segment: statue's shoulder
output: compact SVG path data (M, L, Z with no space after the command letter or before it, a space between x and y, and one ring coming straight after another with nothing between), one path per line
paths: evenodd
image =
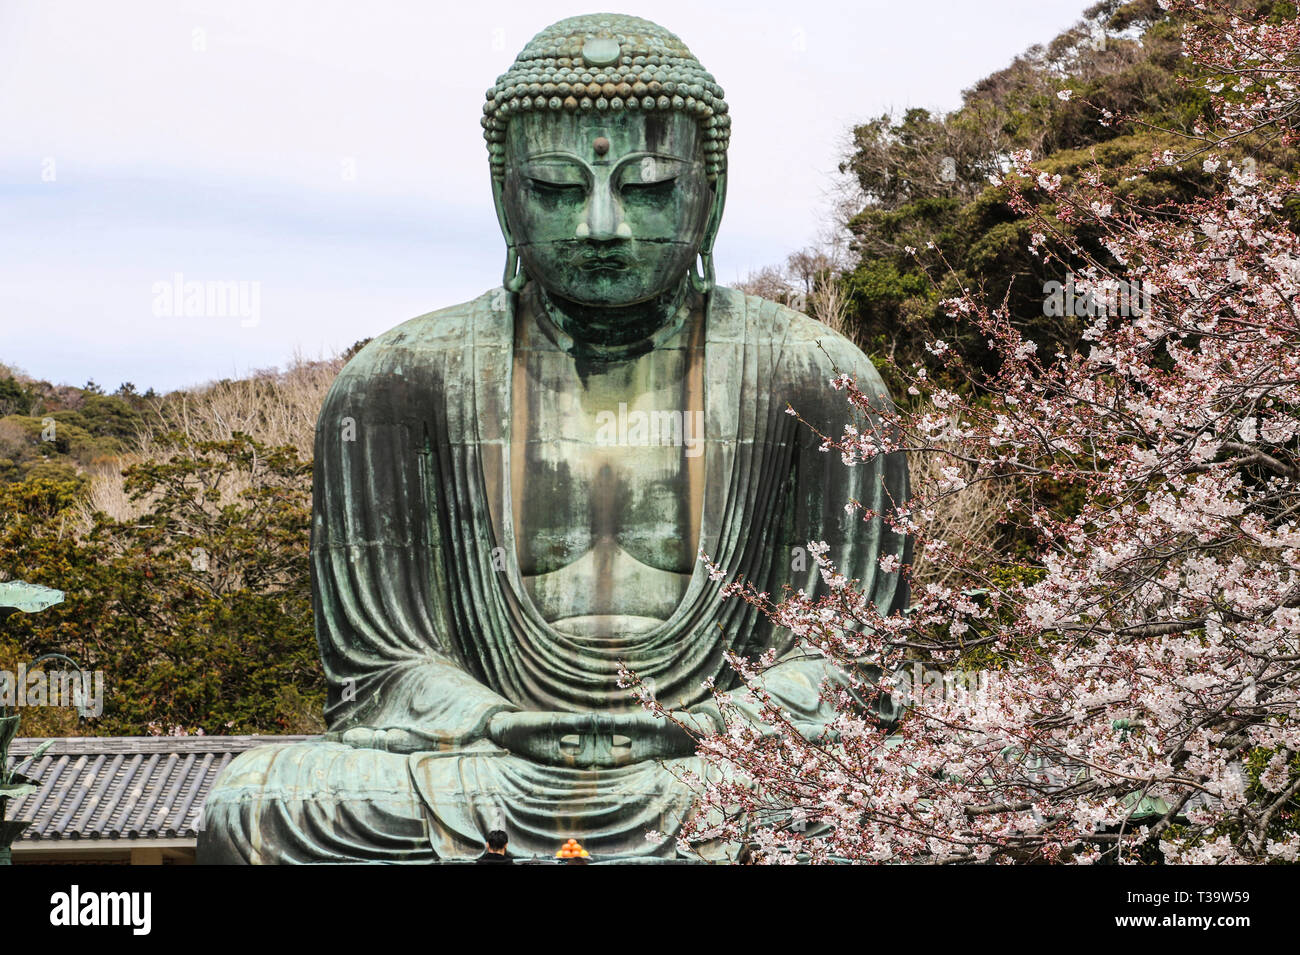
M879 374L872 362L851 340L823 323L789 306L732 288L718 287L715 291L712 321L719 336L768 341L779 348L786 369L799 368L804 373L824 380L844 373L879 386Z
M351 404L362 398L378 402L402 393L411 386L435 386L444 366L455 359L453 353L471 347L489 346L503 340L508 346L510 323L509 297L502 289L491 290L472 300L417 316L373 338L353 356L340 371L331 387L327 402L342 401Z
M375 337L361 349L349 364L364 365L388 355L401 352L416 353L463 347L470 342L489 342L509 331L509 294L499 287L486 292L474 299L417 316Z

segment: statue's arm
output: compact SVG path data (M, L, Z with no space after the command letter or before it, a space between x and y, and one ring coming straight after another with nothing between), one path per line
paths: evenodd
M516 707L455 666L439 660L420 662L399 662L342 679L339 693L331 686L328 737L358 746L400 752L425 752L456 749L490 737L490 722L499 715L514 712Z
M849 691L844 673L824 658L799 646L762 675L760 684L763 692L794 729L807 739L820 740L843 707L835 699L836 694ZM730 692L727 718L739 718L760 731L778 733L773 720L766 719L763 712L767 704L748 688L739 688ZM859 708L875 713L885 724L893 720L893 705L879 700L865 700L859 694L851 693ZM719 729L727 722L719 706L710 700L690 708L695 716L708 715ZM878 679L879 668L868 668L858 675L864 679Z
M453 749L487 737L491 717L516 707L482 683L456 651L446 593L447 569L438 529L436 471L429 462L438 442L437 419L431 412L441 398L438 358L411 354L411 348L389 347L381 338L358 355L338 376L322 407L316 434L313 499L312 566L316 634L328 682L327 720L330 736L359 745L401 751Z
M836 570L855 583L852 587L886 613L903 609L909 600L906 579L899 571L882 568L880 559L892 554L903 566L911 561L910 541L890 527L885 515L907 501L909 490L905 455L893 454L848 467L837 453L820 451L821 435L838 439L849 424L862 431L878 426L880 419L850 406L846 392L831 388L830 379L847 373L880 409L893 402L876 368L864 354L844 338L802 316L793 322L782 358L784 368L778 377L789 389L780 406L788 404L798 413L797 498L790 511L794 517L772 565L791 568L787 579L769 581L768 592L778 595L787 587L817 596L828 589L807 544L823 542ZM788 631L783 638L788 645L781 659L762 675L762 689L805 737L817 738L837 713L836 697L847 689L846 674L805 644L793 643ZM762 728L762 702L749 690L739 689L730 694L735 714ZM875 699L864 704L888 721L892 706ZM859 679L875 679L879 671L863 660ZM846 512L851 501L863 509Z

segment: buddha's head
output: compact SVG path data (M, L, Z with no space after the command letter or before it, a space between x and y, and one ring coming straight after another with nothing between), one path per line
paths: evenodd
M589 308L605 309L639 305L673 295L690 278L702 292L712 283L711 253L725 198L726 151L730 122L722 90L675 35L648 21L619 15L599 14L566 19L540 32L487 93L484 121L499 219L509 249L506 286L517 292L530 277L551 297Z

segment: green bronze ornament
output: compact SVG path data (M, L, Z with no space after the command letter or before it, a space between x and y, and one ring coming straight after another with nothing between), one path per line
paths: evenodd
M8 752L10 744L17 736L21 720L21 712L10 713L7 705L0 708L0 865L12 864L12 844L30 823L26 821L6 819L8 800L37 791L34 780L21 771L40 758L53 744L52 739L40 744L29 757L10 767ZM64 595L62 591L20 581L0 582L0 621L17 612L38 612L63 601ZM29 665L33 668L48 659L62 659L77 665L63 654L51 653L40 656Z

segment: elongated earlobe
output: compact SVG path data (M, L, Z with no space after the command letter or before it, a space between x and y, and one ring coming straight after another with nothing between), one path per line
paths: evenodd
M701 251L697 256L698 263L693 261L688 275L691 285L695 291L706 295L713 290L715 282L715 276L712 252Z
M503 286L506 290L516 294L522 291L528 280L528 276L520 266L518 256L514 246L510 244L507 249L507 258L503 278Z
M691 285L698 292L705 294L711 292L715 284L715 274L713 256L713 248L720 225L726 197L726 176L723 172L717 176L713 186L713 200L700 249L697 256L699 265L694 261L688 274Z
M507 257L503 277L503 287L508 291L516 294L522 291L528 280L528 276L521 266L511 232L505 210L503 185L501 181L493 178L493 191L494 203L500 228L507 247Z

